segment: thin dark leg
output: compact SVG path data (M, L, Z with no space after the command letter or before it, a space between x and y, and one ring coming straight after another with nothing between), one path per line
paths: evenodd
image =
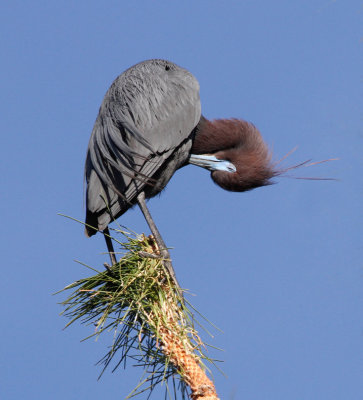
M145 218L154 237L163 258L163 262L170 275L174 281L178 289L180 289L180 287L175 274L172 264L170 260L170 255L168 250L161 236L159 231L154 222L148 209L146 205L144 192L142 192L138 195L137 200L138 204Z
M108 251L110 256L112 266L113 265L117 263L114 250L111 237L110 238L110 233L108 227L106 227L103 231Z

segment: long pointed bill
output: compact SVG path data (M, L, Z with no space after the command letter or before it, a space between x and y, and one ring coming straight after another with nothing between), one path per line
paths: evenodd
M189 159L188 161L189 163L200 167L205 168L211 171L223 171L232 173L236 172L236 168L231 162L224 160L220 160L213 156L205 155L194 155L192 154Z

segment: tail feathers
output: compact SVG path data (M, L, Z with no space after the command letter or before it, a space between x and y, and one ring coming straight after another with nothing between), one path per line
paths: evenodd
M85 223L85 235L88 237L90 237L94 235L99 231L98 224L98 219L96 214L91 212L87 211Z

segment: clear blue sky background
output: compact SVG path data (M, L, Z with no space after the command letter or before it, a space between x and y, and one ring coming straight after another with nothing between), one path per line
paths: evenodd
M107 259L102 236L86 239L81 225L57 216L58 211L83 220L83 166L88 139L104 94L115 77L129 66L148 58L168 58L193 72L200 82L203 113L209 118L238 117L255 122L273 149L276 161L298 144L299 150L287 160L286 164L337 157L341 160L295 172L297 176L334 177L339 181L308 181L280 178L275 185L244 194L226 192L214 185L206 171L191 166L178 171L161 197L148 202L167 244L173 247L172 257L181 284L196 294L192 303L225 333L215 332L215 339L204 338L224 351L210 354L224 360L222 368L228 378L215 371L214 377L221 399L285 400L326 399L363 399L362 138L362 44L363 8L359 0L257 1L34 1L30 2L11 0L0 5L1 81L1 208L2 236L0 398L5 399L92 399L125 397L136 383L141 372L132 367L97 379L100 369L93 365L104 353L107 341L79 343L93 328L77 326L61 331L67 320L59 316L61 297L50 294L88 273L74 258L98 268ZM121 222L138 232L148 232L137 208L123 217Z

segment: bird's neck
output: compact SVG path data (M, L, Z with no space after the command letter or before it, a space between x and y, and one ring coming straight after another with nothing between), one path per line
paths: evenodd
M244 191L269 184L272 177L279 174L270 163L271 155L258 129L252 124L242 120L232 119L222 119L210 121L202 117L196 129L191 154L207 154L212 155L221 160L226 160L231 162L236 168L236 172L233 173L221 171L216 171L212 172L212 178L218 185L227 190L234 191Z
M243 120L237 119L225 119L209 120L202 116L195 130L195 135L191 152L193 154L214 154L227 149L244 148L246 149L254 146L258 142L263 142L262 138L258 131L253 124Z

